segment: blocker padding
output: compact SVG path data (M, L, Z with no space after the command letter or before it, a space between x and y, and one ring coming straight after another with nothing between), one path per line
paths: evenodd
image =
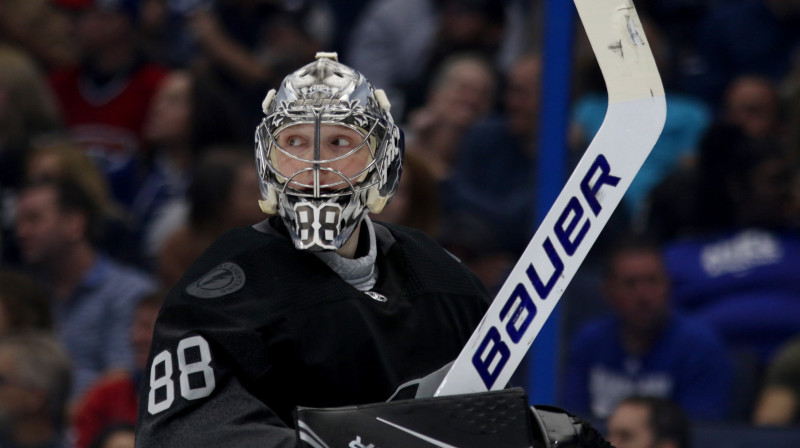
M318 448L401 448L453 447L464 448L526 448L534 446L533 430L527 394L520 387L500 391L417 399L337 408L315 408L299 407L296 411L296 420L300 446Z

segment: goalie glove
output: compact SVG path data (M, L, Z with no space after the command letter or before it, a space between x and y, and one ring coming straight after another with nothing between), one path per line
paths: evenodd
M295 415L299 446L305 448L412 448L416 447L467 448L552 448L565 446L585 448L607 448L611 447L595 429L575 416L555 407L547 406L529 407L527 396L521 387L499 391L389 402L337 408L313 408L299 407Z

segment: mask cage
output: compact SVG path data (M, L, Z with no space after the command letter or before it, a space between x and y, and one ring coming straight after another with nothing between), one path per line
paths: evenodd
M354 101L317 107L310 105L288 105L284 102L263 119L256 132L259 172L263 180L280 193L309 198L328 198L357 193L376 185L380 180L380 176L374 175L383 157L387 143L386 139L391 136L383 119L369 114ZM333 158L321 159L319 152L319 130L322 125L342 126L357 132L361 137L361 141L352 149ZM282 132L300 124L311 124L315 126L314 148L314 159L301 157L280 146L276 138ZM349 177L343 173L326 165L352 156L363 149L366 144L371 159L362 170ZM277 151L289 158L310 165L293 173L283 173L274 165L273 151ZM313 184L302 183L294 179L305 172L313 172ZM329 172L339 179L325 184L320 184L320 172Z

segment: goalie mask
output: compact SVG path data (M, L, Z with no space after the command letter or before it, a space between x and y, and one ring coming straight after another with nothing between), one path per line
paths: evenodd
M277 92L271 89L263 103L265 117L256 130L256 160L262 196L261 207L266 214L279 214L285 223L296 248L313 251L338 249L346 242L368 212L379 213L397 189L400 177L403 146L402 136L389 113L389 103L383 91L373 89L362 74L338 62L335 53L319 53L316 60L286 77Z

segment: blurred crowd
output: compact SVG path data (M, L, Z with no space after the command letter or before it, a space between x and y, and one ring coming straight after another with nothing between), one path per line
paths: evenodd
M385 89L407 141L401 189L376 220L409 225L430 234L479 275L489 290L497 291L536 229L538 128L547 111L540 110L544 4L533 0L0 0L0 447L132 447L139 384L159 306L197 256L225 230L262 221L253 139L266 92L321 51L337 51L340 61L362 72L376 87ZM618 407L649 406L652 396L669 401L692 419L758 425L796 425L800 420L800 49L800 0L637 0L636 4L665 85L668 113L663 134L565 295L560 351L564 355L558 403L587 418L619 420ZM581 26L575 27L568 137L565 150L573 166L602 124L607 106L604 82ZM613 432L618 447L633 446Z

